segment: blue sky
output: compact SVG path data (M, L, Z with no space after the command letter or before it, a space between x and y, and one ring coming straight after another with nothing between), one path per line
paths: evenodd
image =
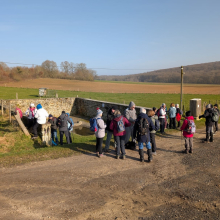
M111 70L95 69L98 75L121 75L145 72L156 69L161 69L208 62L220 61L220 0L214 0L102 0L65 0L61 1L51 0L40 0L36 1L24 0L1 0L0 27L0 62L22 63L29 64L36 64L40 65L44 60L53 60L59 66L62 61L67 61L75 63L86 63L88 68L101 68L120 69L118 70Z

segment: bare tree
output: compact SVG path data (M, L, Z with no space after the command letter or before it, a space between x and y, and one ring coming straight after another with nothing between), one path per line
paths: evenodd
M56 62L48 60L45 61L41 64L43 65L41 65L44 71L44 75L49 76L47 77L55 78L59 71L57 66Z
M61 71L65 73L70 75L74 74L74 68L75 70L74 63L70 62L70 63L67 61L63 61L65 62L61 62L60 67L61 65Z

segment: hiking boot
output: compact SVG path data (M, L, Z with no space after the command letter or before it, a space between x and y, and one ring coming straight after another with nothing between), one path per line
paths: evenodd
M110 153L111 151L111 149L105 149L104 152L106 153Z
M99 152L96 152L97 157L99 157Z
M126 157L124 154L122 157L123 161Z
M116 155L116 159L119 159L119 155Z
M148 157L148 162L151 162L153 158L152 157L152 149L148 149L147 151Z
M99 158L105 157L105 155L103 154L99 154Z
M158 154L156 152L152 152L152 156L153 154L154 156Z
M140 162L144 162L144 153L143 149L139 149L140 161Z
M191 150L190 148L189 153L191 153L192 155L193 151L192 148Z
M30 139L37 139L38 137L39 136L34 136Z
M213 132L211 132L210 137L210 142L214 142L213 137Z
M181 152L187 154L190 152L186 149Z

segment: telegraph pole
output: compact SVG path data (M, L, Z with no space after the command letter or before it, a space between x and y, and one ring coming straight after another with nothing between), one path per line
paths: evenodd
M183 66L181 66L181 92L180 103L180 107L181 111L183 107L182 103L183 89L183 74L184 74L183 70Z

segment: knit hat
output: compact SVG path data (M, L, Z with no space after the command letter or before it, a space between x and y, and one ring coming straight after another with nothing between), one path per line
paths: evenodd
M31 102L30 107L35 107L34 103L32 103Z
M153 111L157 111L155 110L158 108L154 107L152 109Z
M112 107L113 110L116 110L117 108L114 104Z
M40 105L39 103L36 107L37 109L41 109L42 107L41 103Z
M136 106L135 105L135 104L132 100L129 104L129 108Z
M52 117L54 116L51 114L49 114L49 118Z
M97 112L97 116L99 116L104 112L100 109L98 109Z
M205 107L208 109L211 108L211 104L209 104Z
M146 109L142 108L140 108L140 113L142 113L146 114Z

